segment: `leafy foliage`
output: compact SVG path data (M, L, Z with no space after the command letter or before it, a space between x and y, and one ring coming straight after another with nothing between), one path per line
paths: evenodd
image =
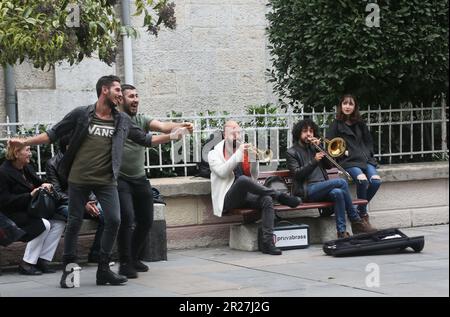
M284 102L284 106L291 104L298 108L302 103L307 111L315 107L326 107L330 110L337 104L340 96L349 91L357 96L363 106L368 104L395 105L408 102L429 104L443 93L447 96L449 59L448 52L448 1L438 0L423 1L419 0L380 0L375 2L380 8L380 27L370 27L366 25L366 19L371 12L366 10L366 4L375 1L330 0L270 0L271 11L267 15L269 22L268 33L273 64L271 75L276 90Z
M114 6L119 1L109 0L8 0L0 2L0 65L22 63L26 57L33 63L36 68L54 67L55 63L66 60L71 64L80 62L84 57L90 57L94 52L98 52L99 58L109 65L114 62L120 35L124 32L133 37L137 37L137 31L129 26L123 26L118 18L117 10ZM151 34L157 35L161 25L171 29L176 28L176 20L174 14L174 4L164 0L135 0L136 10L135 15L144 14L144 25Z

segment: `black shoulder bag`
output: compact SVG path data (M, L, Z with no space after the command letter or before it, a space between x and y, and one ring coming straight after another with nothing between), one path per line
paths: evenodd
M58 200L54 193L49 192L46 188L40 188L37 193L32 199L28 207L28 214L30 217L39 218L51 219L55 212L58 204Z

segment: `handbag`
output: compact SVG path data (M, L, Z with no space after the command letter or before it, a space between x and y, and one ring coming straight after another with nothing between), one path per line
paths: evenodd
M17 226L16 224L2 213L0 211L0 245L5 247L14 242L18 240L23 236L27 233L26 232L18 227Z
M55 195L44 188L40 188L37 193L32 199L28 207L28 215L35 218L40 218L51 219L55 212L58 204L58 200Z

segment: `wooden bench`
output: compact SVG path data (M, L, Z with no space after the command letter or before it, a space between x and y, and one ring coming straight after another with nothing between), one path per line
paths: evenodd
M325 216L327 215L331 215L330 208L332 208L335 203L327 201L323 201L321 202L304 202L298 206L294 208L284 205L274 205L275 213L283 211L294 211L312 209L319 209L320 214ZM234 209L227 213L229 215L241 215L245 224L254 222L261 218L260 211L255 209ZM283 178L286 182L290 190L292 185L293 179L291 174L289 170L281 170L279 171L261 172L258 177L258 182L263 184L268 177L273 176L279 176ZM329 179L339 178L338 169L334 168L327 171ZM355 199L351 201L355 205L365 205L369 202L367 200L359 199Z

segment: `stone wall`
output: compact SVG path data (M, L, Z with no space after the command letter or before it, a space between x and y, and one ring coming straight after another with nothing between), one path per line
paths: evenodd
M266 70L269 66L265 29L266 0L173 0L176 4L177 30L171 31L162 29L158 37L148 34L142 27L142 17L132 17L132 24L139 29L140 37L132 41L135 84L139 90L141 101L141 110L155 116L164 116L172 110L189 114L195 111L226 111L239 114L246 106L266 103L275 101L270 84L266 83ZM52 71L43 71L35 69L27 62L15 66L15 71L18 100L18 117L21 122L56 121L76 106L88 104L96 100L95 83L101 75L116 74L123 78L122 55L119 49L117 64L110 67L94 58L87 59L78 65L69 66L66 62L58 65ZM3 72L0 76L0 120L4 123L5 113Z
M177 31L164 31L156 38L142 35L139 41L133 42L135 82L140 92L143 110L148 113L157 114L171 110L187 112L213 110L229 111L233 113L240 112L246 105L266 103L273 100L271 88L266 82L265 70L268 66L265 31L266 23L265 16L266 8L264 0L229 0L225 1L207 0L176 0ZM137 26L142 24L141 18L134 18L133 23ZM141 35L145 32L141 27Z

